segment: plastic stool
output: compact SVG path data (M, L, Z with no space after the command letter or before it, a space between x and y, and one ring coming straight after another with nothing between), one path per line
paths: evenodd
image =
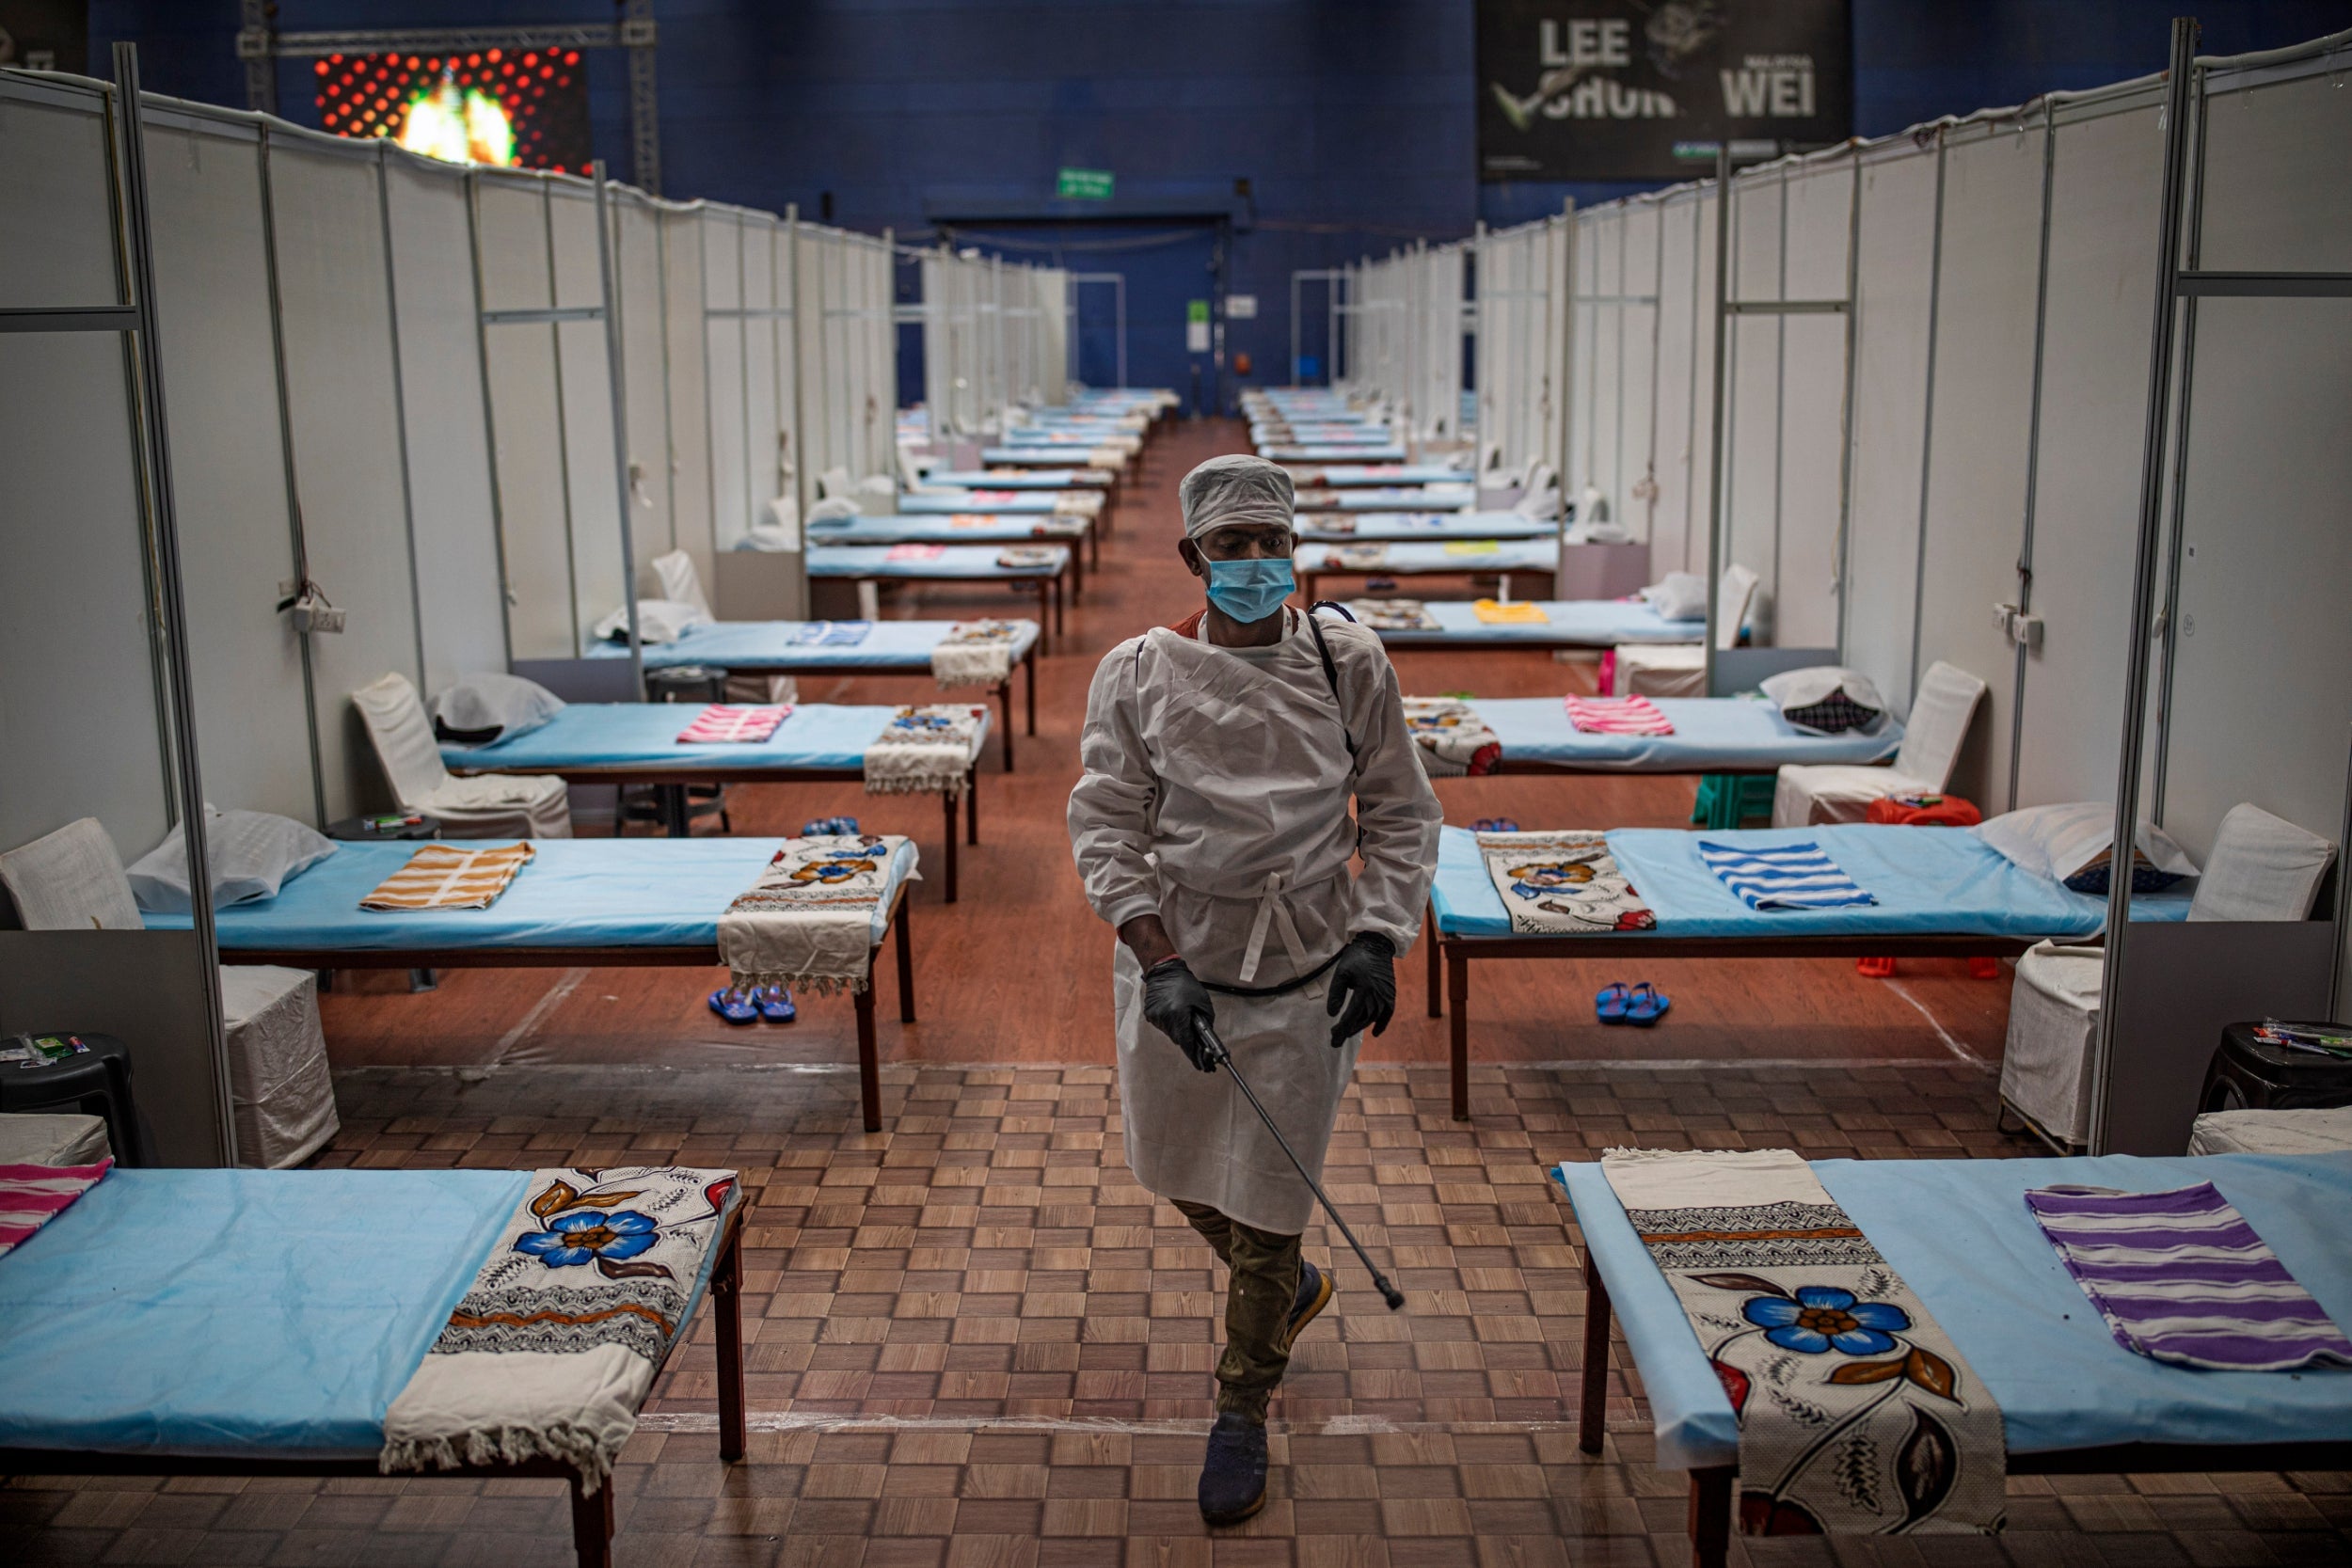
M1737 830L1745 818L1757 816L1771 816L1776 776L1768 774L1756 776L1710 774L1702 776L1696 793L1691 821L1714 831Z
M2265 1043L2253 1038L2254 1022L2227 1024L2210 1066L2199 1104L2200 1111L2312 1109L2352 1106L2352 1061Z
M0 1113L47 1110L67 1105L99 1115L106 1122L111 1146L119 1163L129 1167L148 1164L147 1145L141 1133L131 1087L131 1060L126 1047L118 1039L104 1035L86 1034L76 1037L88 1047L86 1052L45 1065L0 1067ZM65 1035L67 1031L34 1031L38 1034Z

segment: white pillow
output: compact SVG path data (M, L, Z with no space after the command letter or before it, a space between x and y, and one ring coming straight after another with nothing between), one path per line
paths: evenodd
M206 805L207 852L215 908L275 896L284 881L337 851L337 845L300 821L271 814L238 810L223 811ZM184 832L177 825L161 844L128 869L127 877L142 911L185 914L191 911L191 892Z
M807 521L811 527L850 522L860 515L856 500L845 496L833 496L816 502L808 509Z
M1869 730L1883 720L1886 705L1872 682L1857 671L1839 667L1820 666L1786 672L1768 677L1759 683L1763 694L1778 707L1792 725L1820 733L1839 733L1851 730Z
M541 727L566 705L562 699L535 682L504 673L482 672L466 675L441 692L432 704L437 736L469 744L483 744Z
M698 607L676 601L658 599L639 599L637 606L639 638L643 645L659 645L676 641L687 631L714 622L710 614ZM625 608L612 611L596 625L591 635L601 641L627 640L628 613Z
M1693 574L1675 571L1667 573L1661 582L1641 589L1641 595L1661 618L1675 621L1704 620L1707 610L1708 594L1705 578Z
M2070 802L2020 809L1990 818L1970 831L2023 870L2064 883L2084 882L2075 891L2091 892L2093 886L2104 886L2103 872L2111 851L2114 805L2101 802ZM2199 873L2196 865L2177 843L2157 827L2143 822L2136 832L2135 867L2136 891L2152 891Z

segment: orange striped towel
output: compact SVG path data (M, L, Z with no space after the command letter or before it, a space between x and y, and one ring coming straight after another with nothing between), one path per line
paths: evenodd
M433 842L419 848L402 867L361 900L360 909L382 912L437 909L486 909L496 901L536 852L529 842L495 847L463 848Z

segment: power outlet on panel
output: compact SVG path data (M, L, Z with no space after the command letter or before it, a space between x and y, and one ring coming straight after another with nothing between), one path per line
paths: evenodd
M332 605L315 581L280 581L279 588L282 596L277 607L279 611L292 610L295 628L299 633L340 634L345 629L346 611Z

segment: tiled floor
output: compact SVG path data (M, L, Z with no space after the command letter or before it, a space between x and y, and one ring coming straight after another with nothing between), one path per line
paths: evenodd
M673 1160L740 1167L751 1190L745 1304L754 1437L742 1465L718 1463L707 1325L675 1358L618 1474L621 1563L801 1563L830 1568L1347 1568L1686 1562L1680 1477L1652 1468L1638 1390L1613 1377L1609 1446L1597 1461L1577 1453L1572 1405L1583 1309L1574 1230L1543 1169L1613 1145L1795 1146L1816 1155L1989 1155L2029 1151L1994 1128L1991 1078L1954 1065L1676 1069L1603 1065L1478 1070L1471 1124L1446 1117L1441 1070L1371 1067L1348 1097L1328 1165L1332 1196L1408 1293L1406 1311L1391 1316L1345 1259L1337 1306L1302 1340L1276 1413L1274 1500L1250 1525L1210 1537L1190 1500L1211 1387L1214 1281L1208 1252L1125 1171L1113 1072L1097 1068L886 1069L887 1133L856 1132L846 1071L511 1067L485 1073L368 1069L341 1077L346 1129L323 1164L382 1166L611 1164ZM0 1560L48 1562L559 1565L568 1560L567 1513L553 1483L441 1481L16 1481L0 1490ZM1763 1563L2313 1563L2352 1561L2352 1476L2195 1476L2013 1481L2008 1535L1888 1544L1734 1542L1734 1560ZM1331 1255L1318 1225L1310 1255Z

